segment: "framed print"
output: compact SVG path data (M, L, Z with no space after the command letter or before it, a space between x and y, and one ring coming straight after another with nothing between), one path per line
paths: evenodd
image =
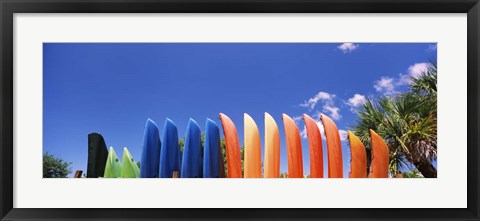
M478 1L314 1L140 1L2 1L1 118L1 220L152 219L283 219L368 220L372 219L479 220L478 165L478 62L479 6Z

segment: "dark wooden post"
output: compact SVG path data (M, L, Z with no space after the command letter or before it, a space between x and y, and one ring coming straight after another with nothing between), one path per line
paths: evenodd
M81 178L83 173L83 171L81 170L77 170L74 175L74 178Z
M179 171L174 171L173 173L173 177L171 178L179 178Z

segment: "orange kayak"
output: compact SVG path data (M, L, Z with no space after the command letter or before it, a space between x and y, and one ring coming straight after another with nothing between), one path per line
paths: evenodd
M240 148L237 131L235 126L231 119L227 116L220 112L220 121L221 119L224 134L226 147L226 158L227 164L228 178L242 178Z
M288 178L303 178L303 171L302 150L299 130L293 119L287 115L283 113L282 117L284 124L285 133L286 137L287 155L288 161Z
M280 178L280 139L278 127L275 121L272 116L265 112L265 119L264 117L265 125L265 149L264 172L264 178Z
M260 136L258 128L255 122L249 115L245 113L244 116L244 176L246 178L261 178L261 169L262 165L261 158L261 151Z
M304 113L303 117L305 124L308 139L310 154L310 178L323 178L323 154L321 134L318 126L314 119Z
M370 129L371 143L372 148L371 157L372 157L369 177L374 178L388 178L389 155L389 152L388 147L384 140L374 131Z
M343 169L342 152L339 132L337 127L333 121L327 116L322 114L320 117L324 126L326 138L327 147L328 163L328 178L343 178Z
M349 139L351 156L350 165L351 166L350 171L349 178L366 178L367 176L367 171L366 152L365 147L358 137L353 134L353 132L349 131L348 132L348 137Z

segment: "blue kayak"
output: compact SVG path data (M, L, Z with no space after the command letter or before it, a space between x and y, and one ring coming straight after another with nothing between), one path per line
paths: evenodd
M221 152L220 133L219 128L215 122L207 118L205 128L205 139L204 150L203 173L203 178L224 178L225 174L224 173L224 169L223 156Z
M159 130L156 124L151 119L147 119L144 132L144 138L141 156L140 167L140 178L159 178L159 167L161 143L159 135Z
M163 145L160 156L160 178L172 178L174 172L180 172L180 166L181 168L180 159L181 156L180 151L178 137L178 131L176 126L174 122L167 118L165 122L162 139L163 141Z
M202 178L203 172L202 174L202 169L203 156L201 144L201 131L199 126L194 120L190 118L187 128L185 143L183 154L182 166L181 171L181 178Z

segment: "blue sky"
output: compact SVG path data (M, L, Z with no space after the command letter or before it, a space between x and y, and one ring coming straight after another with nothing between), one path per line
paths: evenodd
M436 61L436 44L431 43L226 43L44 43L43 48L44 67L43 94L43 150L71 162L73 171L80 169L86 172L87 158L87 134L97 132L103 135L108 147L113 146L121 159L123 147L127 147L136 161L140 159L144 125L148 117L155 120L162 134L165 118L170 118L177 124L180 138L184 137L188 119L193 118L204 128L206 117L211 118L222 128L218 115L221 111L229 116L236 125L241 145L243 141L243 113L247 113L257 122L262 140L264 133L263 112L271 113L279 126L281 139L281 172L287 171L285 138L281 114L285 113L295 119L305 113L317 119L319 112L331 116L342 134L354 125L356 118L355 110L365 97L373 98L405 91L408 86L408 76L414 76L427 67L429 62ZM302 144L305 174L309 174L309 155L307 138L303 136L304 125L301 119L296 122L302 134ZM344 140L342 144L344 167L344 176L348 177L350 156L348 141ZM326 145L324 141L325 174L326 176Z

